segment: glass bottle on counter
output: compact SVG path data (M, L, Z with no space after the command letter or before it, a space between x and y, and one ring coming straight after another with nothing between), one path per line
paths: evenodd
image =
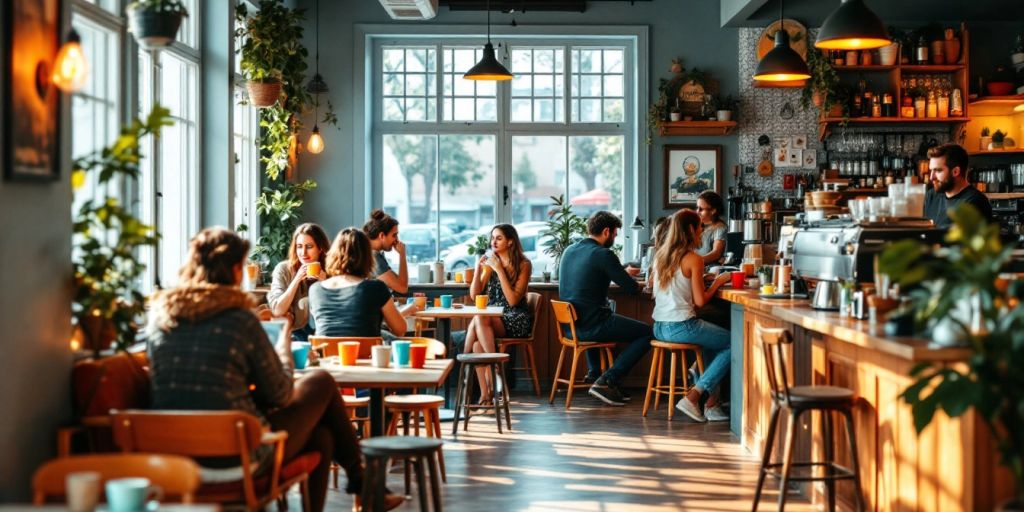
M873 93L872 97L871 112L871 117L876 118L882 117L882 105L878 95Z

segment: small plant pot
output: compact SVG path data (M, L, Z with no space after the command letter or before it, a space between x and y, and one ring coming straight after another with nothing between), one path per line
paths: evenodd
M672 112L669 116L670 116L670 121L675 122L677 122L681 120L681 113L676 112Z
M828 112L827 117L834 118L839 118L843 116L842 105L838 104L833 104Z
M819 92L815 90L812 94L812 104L816 107L820 108L824 102L824 95Z
M729 110L716 110L716 119L719 121L731 121L733 116L733 111Z
M174 42L181 24L183 16L179 13L170 13L154 11L140 8L141 9L129 9L128 14L129 30L134 36L139 45L146 49L154 49L167 46Z
M992 141L990 136L982 136L979 140L979 150L987 150Z
M1004 149L1004 142L999 142L993 141L989 143L989 149L992 150L1000 150Z
M277 80L263 82L251 81L246 84L251 104L258 108L265 108L274 105L281 96L282 87L282 83Z
M899 55L899 43L892 43L892 44L879 48L879 56L880 64L886 66L894 66Z

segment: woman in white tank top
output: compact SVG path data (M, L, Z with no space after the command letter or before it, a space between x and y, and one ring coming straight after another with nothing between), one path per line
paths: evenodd
M730 277L726 274L721 275L705 290L703 276L704 260L695 250L700 244L702 225L700 216L692 210L680 210L670 217L666 238L655 252L652 278L655 306L653 312L655 339L666 342L689 343L702 346L705 371L688 393L676 403L676 408L698 422L728 420L721 407L717 391L721 381L727 373L730 360L730 336L727 330L696 317L696 310L709 302L717 291ZM699 404L703 393L710 393L703 413Z

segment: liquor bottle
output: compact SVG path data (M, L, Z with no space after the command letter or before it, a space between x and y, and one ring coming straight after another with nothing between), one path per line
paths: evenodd
M916 58L916 64L923 65L927 65L929 62L929 47L925 37L921 36L918 41L915 54Z
M878 118L882 116L881 103L878 94L872 94L871 117Z

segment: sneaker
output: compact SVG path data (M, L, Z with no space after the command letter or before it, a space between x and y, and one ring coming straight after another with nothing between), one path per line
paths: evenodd
M704 415L707 421L711 422L715 422L728 421L729 417L728 415L721 405L717 405L706 409L705 408Z
M627 402L631 401L632 397L627 391L621 388L617 388L623 400Z
M384 497L384 510L389 511L398 507L405 503L406 499L405 496L388 492ZM362 506L361 495L356 494L354 498L353 508L353 512L368 512L372 511L372 506L369 504Z
M695 421L700 423L704 423L708 421L699 408L685 397L679 400L675 406L677 410L681 411Z
M608 405L617 406L624 406L625 402L620 391L616 385L604 379L599 378L589 389L589 394Z
M583 381L583 383L590 384L591 384L595 383L598 379L600 375L596 373L592 373L588 371L588 373L584 376Z

